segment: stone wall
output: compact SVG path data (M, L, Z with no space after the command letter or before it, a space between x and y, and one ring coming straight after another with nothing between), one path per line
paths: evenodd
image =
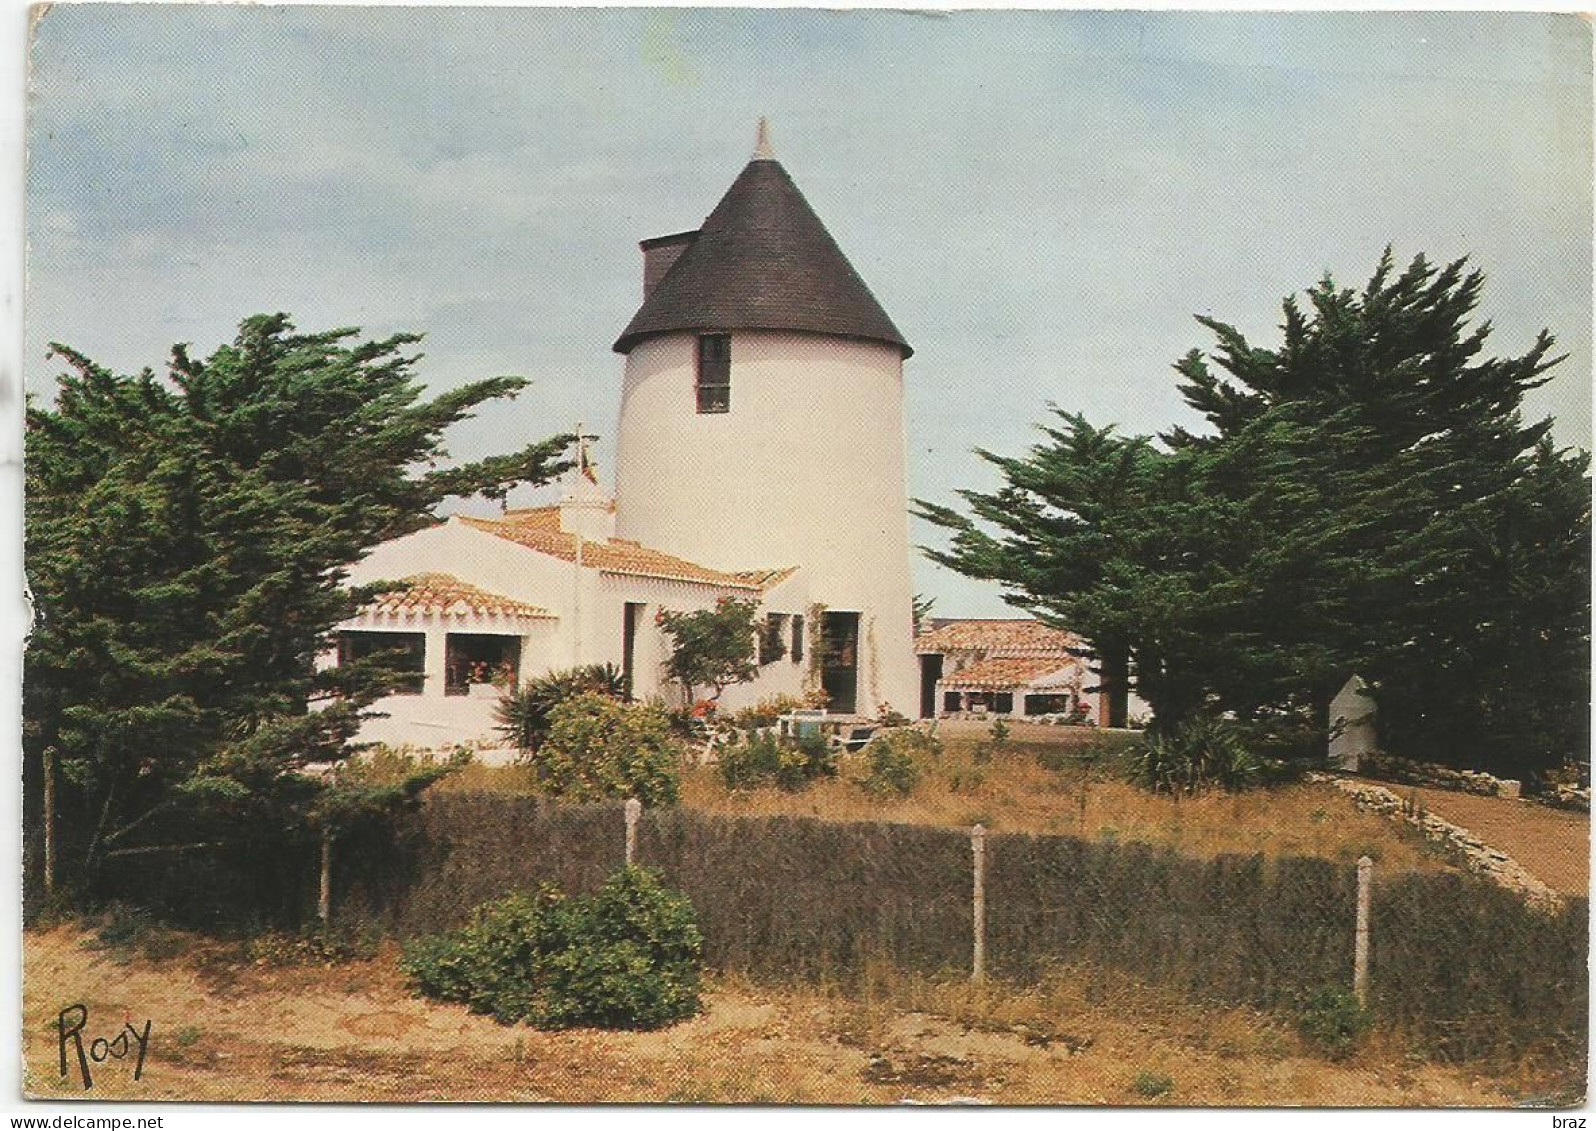
M1521 795L1521 782L1510 779L1501 779L1480 771L1460 769L1381 754L1374 754L1366 758L1359 771L1365 775L1408 784L1425 785L1482 795L1516 798Z
M1540 793L1533 795L1531 800L1556 808L1579 811L1588 814L1591 810L1591 788L1564 784L1557 784Z
M1426 812L1388 788L1373 783L1313 773L1309 780L1328 782L1348 796L1358 808L1404 820L1418 828L1427 840L1437 843L1456 862L1469 871L1477 873L1522 896L1529 903L1551 911L1561 908L1563 901L1559 894L1529 873L1505 853L1486 844L1467 830Z

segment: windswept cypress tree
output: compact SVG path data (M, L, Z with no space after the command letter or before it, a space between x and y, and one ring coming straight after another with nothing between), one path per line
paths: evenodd
M1589 493L1586 454L1553 449L1549 421L1523 422L1521 400L1557 362L1548 332L1518 358L1486 357L1489 323L1469 325L1485 280L1462 260L1440 268L1419 257L1397 274L1389 250L1362 291L1339 288L1329 279L1284 305L1281 346L1261 349L1226 322L1199 319L1218 339L1212 358L1194 350L1176 364L1182 395L1210 426L1198 434L1177 427L1159 439L1115 439L1074 417L1021 460L982 454L1002 470L1008 485L996 494L965 493L971 517L922 502L921 514L955 532L951 551L932 555L962 572L1003 581L1016 604L1046 612L1095 640L1104 656L1124 647L1161 726L1174 726L1196 710L1323 725L1323 708L1348 673L1359 672L1376 688L1385 740L1394 753L1528 773L1587 755ZM1132 514L1104 509L1102 499L1119 499Z
M344 589L345 568L376 543L432 522L431 509L447 496L503 492L516 482L543 482L570 466L561 457L571 437L557 436L509 454L443 470L442 432L485 402L514 395L526 382L508 376L475 382L424 401L414 375L413 334L362 342L352 328L299 335L283 315L245 320L235 341L202 361L175 347L167 379L116 374L65 346L52 347L69 364L53 407L29 406L26 423L26 565L36 613L25 661L24 744L30 786L48 749L58 769L62 883L93 895L107 859L137 854L148 860L211 845L263 866L310 829L306 822L323 787L304 767L344 759L364 708L393 684L394 673L377 661L316 672L315 657L329 645L330 630L373 592ZM37 790L29 789L29 823L40 818Z

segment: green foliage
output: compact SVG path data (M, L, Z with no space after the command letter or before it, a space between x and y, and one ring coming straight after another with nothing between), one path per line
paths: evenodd
M770 785L789 791L800 791L821 777L833 777L837 774L836 753L822 735L807 734L794 741L784 741L769 733L745 735L717 749L717 770L727 789L742 789Z
M711 702L718 700L725 687L752 679L757 675L756 648L758 627L756 623L757 601L721 597L714 609L685 612L661 610L657 618L659 624L672 641L672 654L666 665L669 676L683 687L685 703L692 704L696 687L704 686L712 688Z
M84 945L88 949L106 952L114 964L124 967L140 957L156 961L178 956L188 949L187 936L165 926L146 909L119 902L112 902L100 912Z
M891 730L872 739L863 752L865 773L856 781L862 789L876 797L907 796L912 793L922 777L921 760L941 756L941 746L937 739L920 731L905 728Z
M1351 1054L1362 1042L1373 1026L1373 1017L1359 1002L1351 991L1339 986L1330 986L1322 989L1308 997L1300 1006L1298 1016L1298 1029L1304 1040L1321 1053L1332 1059L1341 1059Z
M260 315L243 321L236 340L202 360L175 346L168 376L116 374L66 346L51 347L72 371L60 378L53 407L31 402L26 415L26 557L37 614L26 656L24 736L31 827L40 823L36 786L45 749L55 751L59 809L89 816L69 829L60 864L63 883L93 894L114 854L188 851L196 844L214 845L257 870L274 868L308 832L307 813L324 787L303 768L342 760L366 708L402 678L380 657L321 671L313 660L330 645L330 631L382 587L344 588L347 567L375 544L434 522L431 508L450 495L501 494L516 482L543 482L565 468L563 435L520 451L442 470L444 431L483 403L514 395L525 382L507 377L474 382L423 401L411 334L363 342L349 329L299 335L284 315Z
M1177 794L1195 794L1215 786L1234 792L1264 784L1265 764L1252 754L1243 738L1229 721L1202 715L1189 718L1169 733L1159 730L1147 734L1132 751L1131 766L1134 780L1150 791Z
M1096 734L1089 741L1078 744L1045 744L1036 749L1037 763L1043 768L1056 773L1081 773L1096 778L1110 778L1128 776L1127 761L1141 742L1136 737L1122 734Z
M575 801L636 797L649 807L674 804L678 798L680 749L665 711L656 705L622 703L603 694L584 692L557 705L550 713L547 738L535 749L522 753L519 763L531 769L542 793Z
M196 1044L204 1033L198 1026L186 1025L176 1030L174 1034L174 1042L181 1048L189 1048Z
M413 806L427 787L471 764L474 755L462 746L441 761L432 756L380 746L336 765L323 778L323 789L308 808L309 823L337 836L360 829L367 832L373 824L384 821Z
M496 708L497 729L512 741L518 751L535 751L548 736L551 712L562 703L583 693L600 694L620 701L625 695L624 677L614 664L587 665L549 672L526 681L520 688L512 689L501 697Z
M1144 1098L1156 1098L1170 1094L1174 1087L1174 1081L1169 1075L1142 1069L1137 1075L1132 1086L1135 1093Z
M525 1021L539 1028L593 1027L652 1030L692 1016L699 1010L702 939L690 901L662 885L656 873L639 867L615 872L591 898L568 898L548 886L534 894L519 892L477 909L467 927L448 935L422 937L407 945L401 967L422 995L463 1004L507 1024Z
M987 739L976 744L972 750L972 759L976 765L988 765L995 755L1006 751L1009 747L1011 727L1002 717L997 717L990 726Z
M1129 672L1166 734L1197 713L1292 722L1315 740L1286 744L1323 750L1328 701L1353 671L1375 690L1384 745L1405 756L1528 774L1588 754L1590 493L1587 454L1554 449L1548 421L1524 423L1520 405L1556 362L1549 333L1519 357L1487 357L1488 324L1469 326L1485 281L1461 261L1438 267L1420 256L1399 272L1388 251L1362 290L1340 288L1328 278L1285 305L1280 346L1256 347L1230 324L1198 319L1218 340L1212 358L1194 350L1177 363L1181 394L1209 426L1200 436L1177 427L1160 438L1124 437L1057 409L1039 444L1020 457L982 453L1006 481L996 493L962 492L968 513L921 501L920 514L953 533L950 547L931 556L964 574L1001 581L1018 605L1091 639L1102 683L1117 701Z
M782 716L807 706L805 700L800 697L784 694L762 697L753 705L738 710L732 717L731 722L740 729L745 730L776 726Z
M353 961L366 961L375 957L379 948L380 932L318 926L297 933L270 931L250 937L245 946L247 957L256 964L279 967L334 966Z

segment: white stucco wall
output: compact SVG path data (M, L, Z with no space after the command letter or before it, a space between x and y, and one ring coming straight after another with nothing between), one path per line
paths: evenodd
M645 340L628 355L617 434L617 534L720 569L802 566L811 598L834 610L861 613L859 712L872 714L883 700L909 714L918 708L918 673L912 647L910 566L906 493L901 356L892 346L812 335L750 332L732 334L730 412L698 414L695 394L696 338L686 332Z
M641 603L634 655L634 695L641 700L658 696L674 707L680 703L680 690L667 682L663 669L671 642L655 620L659 610L688 611L711 608L721 596L761 596L768 611L805 615L810 599L801 572L762 594L656 578L600 573L529 549L455 521L383 543L349 571L352 585L399 579L427 572L448 573L471 585L544 608L554 616L524 623L519 676L523 680L551 671L588 663L623 665L625 604ZM392 695L373 705L388 716L368 722L358 739L433 748L464 741L496 741L492 701L444 695L443 661L446 632L500 632L498 619L423 614L360 624L375 629L425 633L427 651L425 688L421 695ZM792 662L790 655L762 667L756 681L729 689L720 702L730 711L776 694L800 695L808 665ZM321 658L324 665L336 662L331 654Z

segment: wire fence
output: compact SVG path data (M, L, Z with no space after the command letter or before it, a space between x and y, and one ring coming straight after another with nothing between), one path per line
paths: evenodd
M400 826L396 848L378 853L342 852L335 865L335 920L373 923L402 936L456 927L478 905L513 890L551 883L572 894L591 891L632 852L690 898L697 911L711 967L764 977L849 979L882 960L906 971L955 976L991 976L1023 987L1061 963L1108 966L1200 1001L1278 1009L1330 986L1353 988L1358 868L1316 858L1188 857L1150 845L879 823L840 823L792 817L726 817L679 809L642 811L630 836L623 804L565 805L519 796L447 793L434 796ZM1463 1059L1552 1045L1583 1056L1588 1008L1586 900L1569 899L1557 910L1540 909L1477 877L1447 873L1377 874L1370 890L1367 1003L1378 1017L1419 1033L1436 1049Z

